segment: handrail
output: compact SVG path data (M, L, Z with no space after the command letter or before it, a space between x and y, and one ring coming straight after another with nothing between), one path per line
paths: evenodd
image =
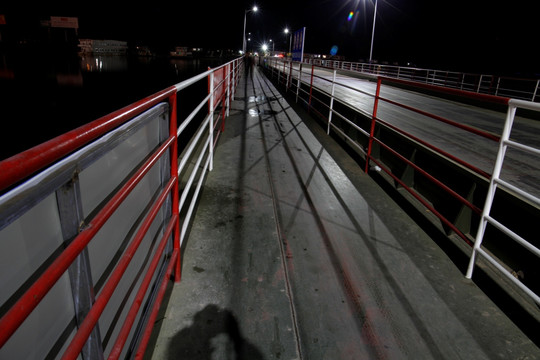
M170 175L161 186L159 192L141 214L137 231L133 234L103 286L83 319L78 319L78 329L63 355L62 359L76 359L98 324L99 320L125 274L141 244L158 215L164 220L162 233L132 302L109 354L109 359L116 359L121 356L150 285L153 277L158 285L146 322L134 354L136 358L142 357L145 348L170 275L174 274L175 281L180 281L180 239L184 234L204 179L204 172L212 169L209 165L216 142L222 129L214 126L228 114L228 108L243 65L242 58L239 58L170 87L92 122L10 158L0 162L0 189L8 190L0 199L0 207L3 201L13 203L12 194L17 194L16 201L22 209L21 214L29 207L24 204L26 193L18 188L40 187L40 181L21 182L40 171L46 173L49 168L56 169L56 162L76 162L79 155L92 142L111 132L124 132L132 127L123 128L136 117L164 101L169 103L168 134L137 168L129 178L109 196L109 200L103 203L90 219L82 219L86 223L52 262L7 309L0 319L0 350L5 345L73 263L117 212L128 197L167 155ZM208 94L178 127L176 117L177 92L207 78L212 79L217 71L223 78L208 88ZM179 168L177 139L203 108L205 103L215 101L215 107L222 103L223 111L215 121L211 107L195 135L192 144L182 151ZM184 165L197 151L197 142L203 145L193 170L185 170ZM155 279L156 272L164 256L169 258L166 271ZM183 176L190 177L181 193L182 203L180 199L179 183ZM77 187L78 177L61 179L57 181L73 181ZM188 210L183 209L189 192L191 199ZM199 178L196 188L193 192L191 187L198 172ZM121 141L122 136L108 137L108 141ZM15 216L5 222L5 226L16 220ZM198 166L205 156L206 160L204 167ZM43 192L57 191L46 187ZM52 171L50 176L59 177ZM167 208L168 216L163 212ZM93 164L86 160L85 164Z
M74 151L84 145L92 141L125 122L129 119L165 99L175 93L174 87L170 87L157 93L109 114L57 137L11 157L0 162L0 191L4 190L48 165Z
M311 65L311 81L301 80L302 64L294 67L282 65L276 59L268 59L267 64L272 68L271 77L276 71L278 78L288 76L287 71L298 80L295 86L297 94L301 92L305 94L305 102L309 111L316 111L328 124L327 134L332 129L347 139L347 143L355 146L366 157L366 173L370 167L370 161L375 164L378 171L383 171L394 181L400 185L444 224L473 248L466 277L471 278L477 253L491 263L535 301L540 305L540 297L509 272L501 262L481 247L485 229L488 223L540 258L540 249L489 215L496 188L502 188L519 196L540 208L540 198L499 178L506 149L509 147L540 156L540 149L508 139L517 107L524 109L540 112L540 104L531 101L478 93L467 90L443 87L427 83L422 83L380 75L375 78L366 78L366 83L377 80L372 93L358 89L348 83L341 83L336 76L335 64L329 63L322 67ZM446 124L469 133L499 144L499 151L492 174L469 163L430 143L429 139L421 139L384 118L378 110L382 103ZM494 104L508 106L508 111L504 129L501 135L491 133L429 112L404 103L387 95L381 96L381 86L396 84L409 90L428 90L430 94L441 93ZM398 149L385 142L377 136L374 130L376 125L386 128L472 171L490 182L486 204L481 208L413 161L402 155ZM418 174L482 218L474 244L471 237L460 230L458 226L439 212L436 208L411 186L404 181L372 153L374 143L400 162ZM359 97L374 99L371 111L346 103L335 94L337 86L357 93ZM353 110L371 120L369 130L363 129L355 122L334 109L336 103ZM367 139L368 145L361 146L331 121L334 114ZM328 116L313 107L313 100L328 110ZM312 89L316 90L329 99L316 98ZM332 73L325 71L326 75L317 74L314 69L331 70ZM313 78L320 80L314 83Z
M508 148L517 148L521 150L540 157L540 149L509 140L515 119L516 111L519 107L524 108L529 110L540 111L540 104L536 103L510 99L505 123L501 138L494 168L481 217L469 263L466 275L468 279L472 278L474 268L477 256L479 254L496 267L503 275L517 286L533 299L540 306L540 295L536 293L518 279L497 261L495 257L481 248L486 228L489 223L513 240L535 255L540 258L540 249L491 216L491 211L495 196L496 191L499 187L504 189L508 189L516 192L540 208L540 198L537 197L501 179L501 174L506 153Z
M374 74L380 76L413 81L421 83L443 86L448 88L465 89L479 93L515 98L534 102L537 100L537 96L540 85L540 79L522 78L507 76L500 76L441 70L420 68L416 67L371 63L360 63L336 60L328 60L306 57L303 58L305 63L329 68ZM489 79L488 87L485 86L484 79ZM504 83L513 83L513 85L507 85L504 88Z

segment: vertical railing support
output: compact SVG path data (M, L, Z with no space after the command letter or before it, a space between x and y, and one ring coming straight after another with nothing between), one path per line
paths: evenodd
M533 93L531 101L535 101L538 90L540 84L540 80L537 80L536 83L535 89Z
M332 85L331 94L330 104L328 121L327 130L327 135L331 134L330 133L330 130L332 118L333 110L334 96L335 86L336 76L337 70L334 70L333 73Z
M170 159L171 163L170 166L171 178L177 178L172 189L172 213L173 217L179 217L179 203L178 170L178 149L177 126L177 92L176 92L169 97L170 111L170 120L169 135L174 137L174 139L170 149ZM177 221L173 232L173 251L177 251L180 255L180 240L179 221ZM181 257L177 256L176 264L174 266L174 281L178 283L181 279L181 262L180 264Z
M287 89L291 89L290 88L292 82L292 78L293 62L291 61L290 63L289 70L287 86Z
M499 141L499 147L487 194L485 203L480 220L475 241L471 255L466 275L466 278L471 279L475 262L476 254L481 245L487 224L487 217L489 216L493 202L497 186L496 182L499 178L501 171L507 147L506 143L509 139L517 107L509 103L509 106L505 123L501 137Z
M479 93L480 93L481 85L483 81L483 76L485 75L481 74L479 80L476 92Z
M225 72L226 71L227 86L226 105L226 112L225 116L228 117L229 115L230 100L231 92L231 80L230 82L231 77L230 64L227 64L226 68ZM224 123L223 121L222 130L223 131L224 129Z
M213 171L213 147L214 141L213 137L214 127L213 119L214 109L214 72L212 71L209 76L209 92L210 96L209 105L209 134L210 140L209 145L209 171Z
M372 150L374 133L375 129L376 120L380 91L382 80L379 76L377 83L376 94L375 96L373 110L372 115L372 119L370 131L370 135L368 143L368 149L366 155L365 173L368 173L369 169L369 162Z
M310 84L309 97L308 105L308 109L309 111L311 107L312 97L313 86L314 70L315 65L312 65L311 74Z
M301 85L301 81L302 71L303 63L300 63L299 66L299 73L297 81L296 98L296 103L298 103L299 92L300 90Z

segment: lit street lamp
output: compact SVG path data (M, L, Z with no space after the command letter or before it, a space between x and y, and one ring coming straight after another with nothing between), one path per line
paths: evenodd
M291 35L289 37L289 49L288 53L291 53L291 48L292 32ZM285 27L284 32L286 35L289 34L289 30L290 29L286 28ZM292 57L292 54L291 55Z
M247 13L252 12L257 12L258 9L257 6L253 6L253 8L251 9L245 10L244 20L244 24L243 41L243 47L242 49L244 55L246 52L246 21Z

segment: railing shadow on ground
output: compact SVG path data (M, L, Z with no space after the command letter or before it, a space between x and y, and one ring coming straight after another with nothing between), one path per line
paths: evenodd
M332 109L330 99L331 94L327 92L321 91L318 95L322 94L328 98L323 103L321 99L313 99L315 91L311 89L310 84L313 84L313 73L310 80L309 76L300 78L289 75L295 71L293 66L279 64L274 73L274 68L268 70L270 77L277 76L275 81L285 87L284 94L290 94L303 104L310 112L314 110L313 102L320 102L325 105L320 108L328 110L330 114L338 115ZM498 284L493 285L488 291L492 294L497 293L500 298L505 300L502 301L507 311L514 313L522 313L516 316L520 318L519 322L524 324L524 328L528 330L531 338L538 343L539 339L534 330L539 317L537 307L517 292L512 285L506 284L506 281L497 280ZM346 133L337 128L331 135L337 138L352 155L365 165L365 156L360 156L368 151L367 141L358 146L355 139L350 137L350 133ZM324 114L324 111L319 110L314 112L318 118L322 120L324 126L330 127L329 117ZM482 276L487 272L491 278L499 278L499 275L495 275L494 270L486 269L484 263L478 268L483 272ZM438 232L443 231L441 239L446 238L452 239L455 234L446 231L438 226L440 230L435 231ZM410 212L424 212L415 206L410 206L410 200L401 203L412 211ZM534 287L535 271L528 271L533 277L526 280L528 285ZM467 230L467 237L471 243L475 235L469 235L468 232L476 230L476 225ZM482 197L475 201L479 209L483 206L483 200L486 197ZM463 247L458 241L458 248L462 248L462 252L469 253L468 247ZM396 192L396 186L387 186L382 183L391 192ZM465 273L463 258L459 254L461 267ZM380 176L380 173L371 174L376 178ZM487 191L487 183L481 187ZM512 310L512 303L518 305ZM369 129L364 132L369 137ZM354 148L360 146L360 151ZM397 196L403 199L403 194ZM412 199L412 205L417 200ZM427 222L428 223L433 222L433 219ZM298 74L301 70L296 70ZM425 218L427 216L423 215L421 217ZM519 279L523 282L523 277ZM486 282L494 281L491 279ZM397 189L399 195L399 186ZM333 129L336 126L332 125ZM529 213L529 210L524 213ZM496 288L500 290L493 290ZM516 309L521 308L521 310Z

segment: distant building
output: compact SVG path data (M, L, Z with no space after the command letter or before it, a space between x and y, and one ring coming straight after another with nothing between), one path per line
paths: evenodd
M171 51L170 54L171 57L192 57L193 55L193 51L192 53L191 48L185 47L181 47L177 46L174 51Z
M81 39L79 39L79 52L82 54L107 55L123 55L127 54L128 46L126 41L112 40Z

